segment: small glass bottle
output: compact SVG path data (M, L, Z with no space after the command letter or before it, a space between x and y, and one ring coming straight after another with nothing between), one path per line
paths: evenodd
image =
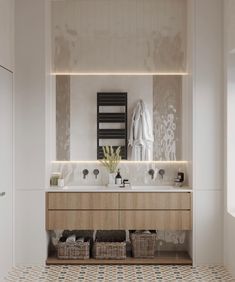
M122 183L122 178L120 174L120 170L119 168L116 176L115 179L115 184L117 185L121 185Z

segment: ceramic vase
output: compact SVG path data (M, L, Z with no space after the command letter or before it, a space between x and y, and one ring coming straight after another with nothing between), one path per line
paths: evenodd
M114 185L115 184L115 180L116 174L114 173L109 173L108 184L110 185Z

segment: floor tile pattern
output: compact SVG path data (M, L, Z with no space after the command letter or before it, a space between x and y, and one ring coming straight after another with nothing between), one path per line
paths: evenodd
M194 281L201 281L205 282L210 281L235 281L224 268L223 266L202 266L198 267L184 266L162 266L158 265L136 266L131 265L117 266L92 265L86 266L87 265L75 266L19 266L14 268L9 274L5 281L10 282L40 282L45 281L62 282L76 282L74 281L85 282L124 282L134 281L139 282L162 281L185 281L189 282Z

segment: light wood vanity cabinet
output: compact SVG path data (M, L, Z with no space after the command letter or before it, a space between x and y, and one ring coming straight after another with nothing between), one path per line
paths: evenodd
M120 209L129 210L169 210L182 210L180 209L191 210L191 198L190 193L176 193L172 192L170 193L156 192L150 193L152 192L141 192L139 193L120 193L120 206L119 204Z
M120 221L119 221L121 229L149 229L172 230L191 230L191 193L159 193L124 193L120 194Z
M131 229L144 230L148 229L153 230L157 229L162 230L191 230L191 211L169 210L131 210L133 211L127 210L129 211L120 211L120 229Z
M99 230L119 229L119 211L92 210L86 211L88 210L49 210L47 220L47 229L51 230L56 229L81 229L86 230L101 229Z
M83 229L87 230L92 229L119 229L119 197L118 193L94 193L58 192L52 193L47 193L47 217L46 224L48 230L59 229Z
M55 193L48 193L48 209L53 210L85 210L100 210L115 209L115 210L119 209L119 197L118 193L91 193L61 192L57 192Z
M112 229L150 229L173 230L191 230L191 193L186 192L176 193L172 192L168 193L154 192L129 192L110 192L106 193L96 192L90 192L86 193L78 192L48 192L46 196L46 224L47 230L60 229L103 229L107 230Z

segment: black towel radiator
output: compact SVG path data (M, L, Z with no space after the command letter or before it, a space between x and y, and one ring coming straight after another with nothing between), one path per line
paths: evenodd
M127 92L98 92L97 95L97 159L103 159L103 150L100 144L100 140L105 139L115 139L124 140L124 145L120 146L121 150L120 154L123 160L127 160L127 114L128 109L127 106ZM118 129L106 128L104 129L100 128L100 123L119 123L124 124L123 129ZM100 111L100 106L104 107L109 106L109 107L116 106L124 107L124 111L116 112L104 112ZM116 150L118 146L112 146Z

